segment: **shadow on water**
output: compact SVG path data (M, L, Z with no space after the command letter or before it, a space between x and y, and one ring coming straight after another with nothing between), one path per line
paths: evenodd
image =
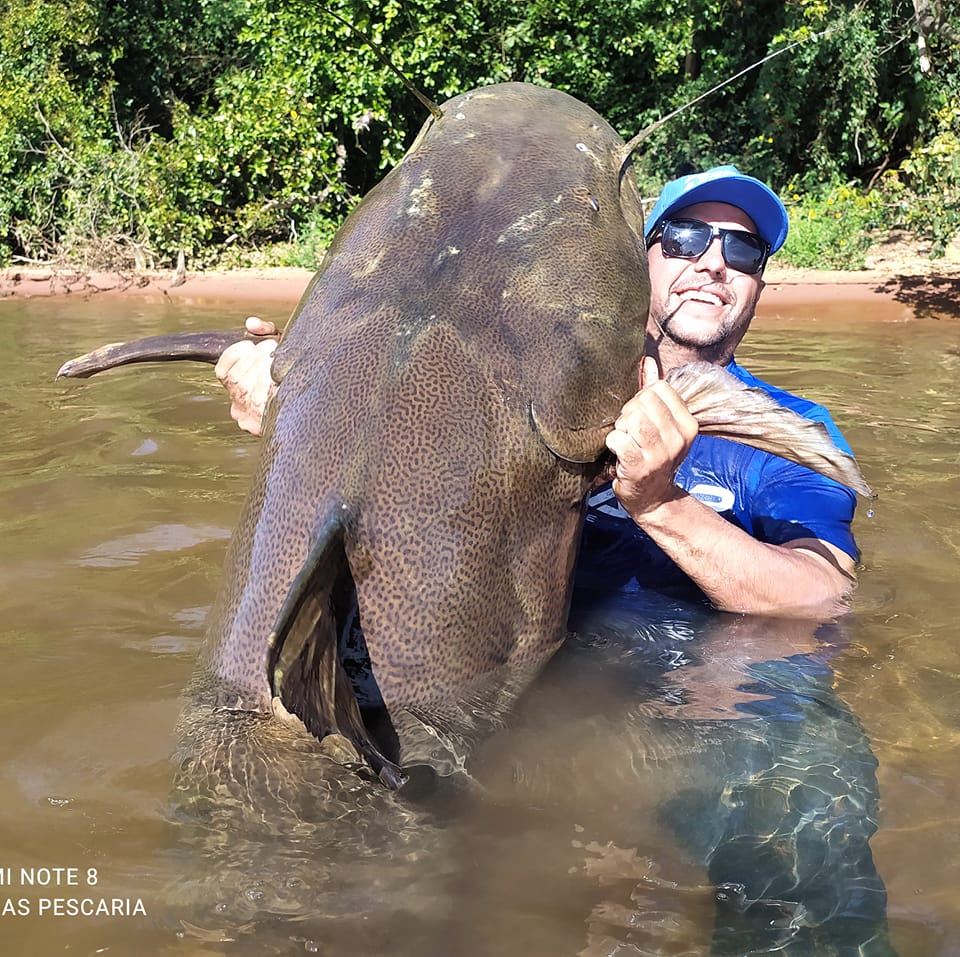
M874 290L910 307L918 318L951 319L960 318L960 277L950 277L905 276L885 280Z
M477 775L496 793L503 793L550 818L555 838L538 846L562 846L564 827L569 845L567 867L543 867L535 851L513 840L504 850L524 886L544 887L575 875L578 893L569 894L571 909L592 898L583 953L670 953L681 939L699 954L708 938L710 954L893 954L886 935L884 890L867 843L877 827L876 761L859 721L833 692L830 662L847 641L842 622L817 628L811 623L719 615L694 603L644 593L627 598L581 603L572 617L577 634L560 652L507 731L487 747Z

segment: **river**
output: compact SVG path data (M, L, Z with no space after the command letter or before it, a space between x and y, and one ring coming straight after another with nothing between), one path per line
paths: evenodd
M383 863L336 854L320 823L308 833L277 825L261 838L260 861L197 848L171 794L180 694L191 674L226 547L256 461L257 441L237 432L208 365L136 366L83 382L54 382L61 361L108 341L179 330L231 327L252 308L248 301L92 297L0 302L0 412L0 645L5 672L0 757L0 936L4 953L320 954L709 954L715 890L695 850L716 810L696 804L732 792L727 775L741 748L769 747L759 703L787 696L825 753L815 759L850 776L829 801L879 800L878 828L869 843L885 889L891 941L903 957L960 954L960 646L957 623L960 545L960 323L844 300L842 287L832 301L770 310L759 318L737 358L760 377L826 404L849 440L878 499L860 505L855 531L864 555L853 612L827 631L651 605L650 622L630 622L613 638L585 623L582 640L554 665L514 723L485 748L476 765L488 795L461 808L415 810ZM815 687L796 688L784 674L799 660L804 683L814 662ZM750 944L732 937L736 953L769 952L773 937ZM289 305L273 302L260 313L282 323ZM208 907L198 888L221 887L222 899ZM103 897L113 913L83 915Z

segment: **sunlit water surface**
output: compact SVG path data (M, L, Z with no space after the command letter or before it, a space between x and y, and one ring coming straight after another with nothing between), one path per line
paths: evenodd
M719 616L687 615L666 603L604 635L599 626L552 668L526 708L475 762L485 795L440 806L393 807L405 825L387 839L377 832L378 804L372 802L354 847L337 848L325 822L273 821L237 840L256 852L229 854L233 835L208 835L209 855L185 826L170 790L179 695L191 673L226 546L256 460L256 441L236 431L208 366L133 367L83 383L52 380L62 360L107 341L170 331L234 326L252 303L114 300L101 298L0 303L0 412L0 644L4 670L0 764L0 869L0 901L26 899L28 914L0 916L3 953L320 954L709 954L716 891L683 830L698 834L714 812L683 811L681 797L724 788L724 749L736 750L736 720L763 747L764 724L742 720L770 690L757 684L757 663L812 654L827 665L824 749L877 756L880 824L870 846L887 891L891 940L903 956L960 954L960 703L958 609L960 546L960 325L840 302L760 319L738 357L758 375L828 405L879 496L871 516L861 503L856 530L865 557L854 613L830 633L827 653L809 629ZM148 916L80 917L38 913L41 897L141 899ZM17 870L37 866L78 867L80 887L22 887ZM781 946L772 939L731 945L748 954ZM288 309L272 306L261 313L282 322Z

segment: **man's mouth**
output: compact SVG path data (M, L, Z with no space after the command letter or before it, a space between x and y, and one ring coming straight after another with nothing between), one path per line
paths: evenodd
M722 306L730 303L730 298L724 289L715 291L704 287L695 287L693 288L680 289L673 291L682 302L687 302L692 301L714 306Z

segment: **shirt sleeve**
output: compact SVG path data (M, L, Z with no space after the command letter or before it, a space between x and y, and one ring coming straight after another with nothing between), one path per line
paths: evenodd
M766 543L780 545L803 538L814 538L830 543L858 561L860 556L851 528L856 506L856 494L848 488L811 470L782 459L773 459L764 472L762 483L752 503L753 536Z

